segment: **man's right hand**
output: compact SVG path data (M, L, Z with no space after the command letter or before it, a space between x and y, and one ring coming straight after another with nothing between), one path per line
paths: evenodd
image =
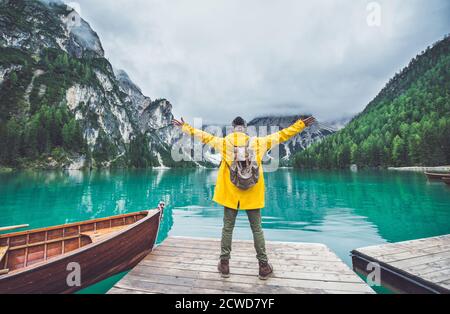
M312 117L309 117L303 120L304 124L307 126L305 127L310 127L312 125L316 122L316 119L315 118L311 116Z
M181 127L179 128L184 127L182 126L186 123L185 122L183 118L181 118L181 121L177 120L178 119L173 119L172 122L173 125L177 127Z

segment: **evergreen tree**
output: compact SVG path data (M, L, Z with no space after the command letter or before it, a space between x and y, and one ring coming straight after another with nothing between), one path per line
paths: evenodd
M346 128L303 151L296 156L295 163L296 167L344 168L348 166L347 152L350 156L350 162L362 166L375 167L424 165L431 166L450 164L450 88L450 37L446 37L420 56L416 57L399 75L392 79L374 100L367 107L364 111L352 120Z

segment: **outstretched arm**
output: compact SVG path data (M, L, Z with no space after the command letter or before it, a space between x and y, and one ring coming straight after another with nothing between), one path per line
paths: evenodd
M198 129L196 129L191 126L185 122L183 118L181 118L181 121L174 119L173 118L172 124L175 126L180 127L183 132L191 136L193 136L197 138L203 142L205 144L209 145L215 149L217 150L221 150L223 145L224 139L220 137L217 137L211 134Z
M310 117L303 120L299 120L291 126L276 133L269 135L265 137L258 138L259 149L266 151L270 150L273 147L287 141L296 135L300 133L306 128L311 126L316 121L314 117Z

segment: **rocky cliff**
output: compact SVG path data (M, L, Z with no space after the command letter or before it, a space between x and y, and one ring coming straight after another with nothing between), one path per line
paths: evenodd
M71 8L59 2L23 0L0 2L0 103L0 119L4 127L0 129L0 137L3 144L13 143L13 152L0 154L0 163L21 166L35 160L40 161L38 166L75 168L90 166L104 167L113 166L175 166L170 157L170 143L179 133L170 126L172 105L165 99L152 100L144 95L123 70L115 70L105 57L101 42L96 32ZM81 133L78 148L72 143L78 129ZM41 124L55 124L51 130L46 126L32 126L34 119ZM11 128L18 124L23 132L16 132ZM38 130L36 138L31 133ZM67 127L72 122L73 128ZM58 119L63 114L64 119Z

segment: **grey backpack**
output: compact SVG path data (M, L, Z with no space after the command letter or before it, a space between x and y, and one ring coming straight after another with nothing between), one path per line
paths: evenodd
M254 150L250 148L251 141L249 140L246 146L234 146L234 154L232 163L229 165L230 173L230 179L233 184L237 187L242 190L247 190L251 188L257 184L259 180L259 166L256 160Z

